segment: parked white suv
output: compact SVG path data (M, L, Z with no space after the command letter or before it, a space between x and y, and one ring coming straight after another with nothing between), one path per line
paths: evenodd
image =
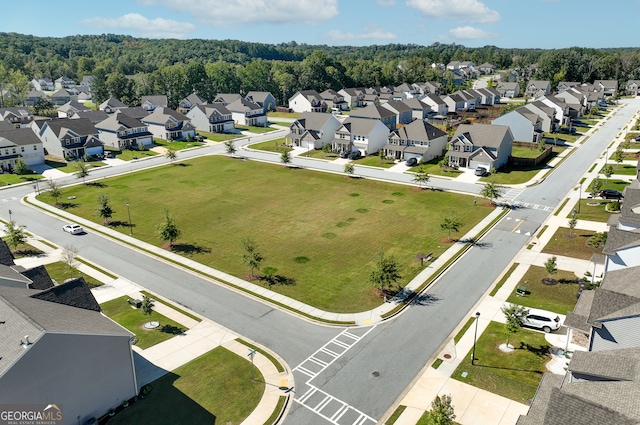
M543 330L546 333L559 329L561 325L560 321L560 317L555 313L548 311L537 309L529 309L528 316L524 317L522 323L526 326Z

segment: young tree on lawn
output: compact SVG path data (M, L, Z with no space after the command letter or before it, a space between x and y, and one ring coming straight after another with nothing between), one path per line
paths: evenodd
M622 163L622 162L624 158L624 153L623 149L621 145L618 145L613 155L613 158L615 162L619 164Z
M454 214L449 214L443 218L440 224L441 230L448 230L448 240L451 241L451 231L458 233L463 224Z
M391 288L402 276L400 273L400 266L396 259L392 256L386 256L381 251L373 268L369 274L369 281L378 289L383 290Z
M489 200L492 204L496 205L496 200L502 196L504 192L504 187L491 180L485 184L480 193L485 199Z
M355 169L354 165L350 163L346 163L344 167L344 173L350 177L354 175Z
M26 235L22 227L18 225L12 220L7 223L6 228L6 235L5 240L7 244L13 252L21 244L25 243L26 239Z
M505 327L505 331L507 336L506 343L507 347L512 348L509 343L510 336L518 332L518 331L523 325L523 319L529 314L529 310L522 306L514 304L509 304L502 307L501 310L505 316L506 320Z
M557 258L556 256L552 256L544 263L545 269L549 275L554 275L557 271Z
M102 193L98 195L97 200L98 206L96 210L98 217L103 219L106 224L109 224L109 219L113 216L114 212L109 203L109 197L105 194Z
M540 152L543 152L546 148L546 140L543 136L539 141L538 144L538 148Z
M154 302L149 296L145 295L143 295L143 299L141 305L141 311L144 316L149 316L149 320L148 324L152 322L152 316L154 304Z
M260 269L260 265L264 258L258 249L256 242L252 239L247 237L247 238L242 239L241 243L245 252L243 255L243 262L250 268L251 272L251 277L254 277L254 271Z
M78 249L71 245L68 245L63 248L62 253L62 260L65 264L67 266L67 270L70 276L73 274L74 269L76 269L78 264L76 258L78 254Z
M606 178L606 183L608 183L608 179L614 174L614 170L612 165L608 164L604 166L601 171L602 173Z
M572 235L573 230L577 225L577 220L575 212L575 209L574 212L568 222L569 230L569 237L573 237L573 233Z
M447 157L443 158L438 162L438 165L443 172L447 172L449 168L449 162Z
M289 151L283 151L281 155L281 161L286 167L291 161L291 159Z
M227 155L233 156L236 152L236 148L233 140L228 140L224 142L225 147Z
M57 199L62 195L61 190L59 186L53 179L48 179L47 184L49 188L49 194L54 198L56 206L58 203Z
M325 154L326 157L332 150L331 145L327 143L323 145L322 150Z
M426 420L427 425L453 425L456 417L452 403L451 395L443 395L441 396L436 396L434 400L431 403L431 410L426 412Z
M589 192L592 198L595 198L599 193L602 188L603 184L600 178L596 177L592 182L589 187Z
M26 163L22 158L18 158L15 163L13 170L13 173L17 175L23 175L30 174L31 172Z
M173 247L173 242L180 236L181 232L167 208L163 208L163 220L156 228L156 232L158 236L161 240L165 242L169 242L169 249L171 250Z
M176 150L172 148L168 148L166 151L165 156L168 160L169 159L172 164L177 157L177 152Z
M77 179L82 179L83 184L85 183L85 179L89 174L89 166L84 161L80 161L75 164L76 171L75 175Z
M425 185L429 183L430 178L429 174L425 172L423 168L419 167L415 173L413 180L415 182L419 184L420 188L423 188L423 182Z

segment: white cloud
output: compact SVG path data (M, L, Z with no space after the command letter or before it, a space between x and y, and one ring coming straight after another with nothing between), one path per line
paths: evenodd
M454 28L449 31L450 36L456 39L463 40L471 40L487 38L495 38L498 36L494 33L491 33L480 29L469 26L462 27Z
M181 39L186 38L186 34L194 30L195 26L191 23L165 19L162 18L150 19L136 13L131 13L119 17L113 18L96 17L87 19L80 21L81 24L94 28L111 31L123 31L131 33L141 37L152 38L177 38Z
M440 19L450 19L467 22L488 23L496 22L500 19L500 15L497 11L489 9L485 4L477 0L407 0L407 6L418 9L423 15Z
M339 30L332 30L327 34L328 38L334 41L340 42L341 41L364 40L389 40L394 39L398 36L381 28L374 26L366 27L364 33L356 34L349 32L343 32Z
M386 7L395 6L396 2L395 0L376 0L376 3L380 6Z
M325 20L335 17L338 13L338 0L207 0L162 0L163 4L168 7L183 12L187 12L206 25L229 26L237 27L242 24L278 23L297 24L307 24ZM294 33L291 38L296 38Z

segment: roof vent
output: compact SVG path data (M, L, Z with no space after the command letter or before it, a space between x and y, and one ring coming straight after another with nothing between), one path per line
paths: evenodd
M29 340L29 336L27 335L24 336L24 341L21 340L21 345L25 348L29 347L32 344Z

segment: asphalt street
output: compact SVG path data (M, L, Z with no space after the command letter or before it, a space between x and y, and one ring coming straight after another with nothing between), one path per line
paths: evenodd
M31 232L62 246L73 244L81 256L113 272L178 302L240 334L259 342L278 353L295 371L295 401L284 423L288 425L342 423L373 424L384 414L459 323L470 311L501 272L529 240L529 235L514 232L514 227L502 224L489 232L434 284L416 304L394 319L371 328L353 329L344 334L343 329L319 325L281 311L252 298L216 284L201 277L90 232L81 236L71 236L61 231L63 221L19 203L19 199L33 189L27 186L14 186L0 189L0 216L8 220L8 209L12 210L14 220ZM640 106L640 100L621 101L631 104L622 109L550 174L542 183L518 192L513 201L520 206L511 210L506 217L525 221L524 228L537 229L607 146ZM166 158L157 157L128 164L91 171L91 178L101 178L112 174L128 172L167 162ZM372 178L389 178L400 183L411 183L412 176L357 166L357 173ZM480 189L472 184L432 178L430 185L475 194ZM297 157L292 161L296 165L342 173L341 165ZM179 159L224 152L224 145L179 152ZM279 162L276 154L243 150L241 154L256 160ZM282 137L285 131L250 137L253 141ZM60 183L78 183L74 177L68 177ZM335 348L317 352L326 344ZM310 371L309 364L316 364L318 369Z

